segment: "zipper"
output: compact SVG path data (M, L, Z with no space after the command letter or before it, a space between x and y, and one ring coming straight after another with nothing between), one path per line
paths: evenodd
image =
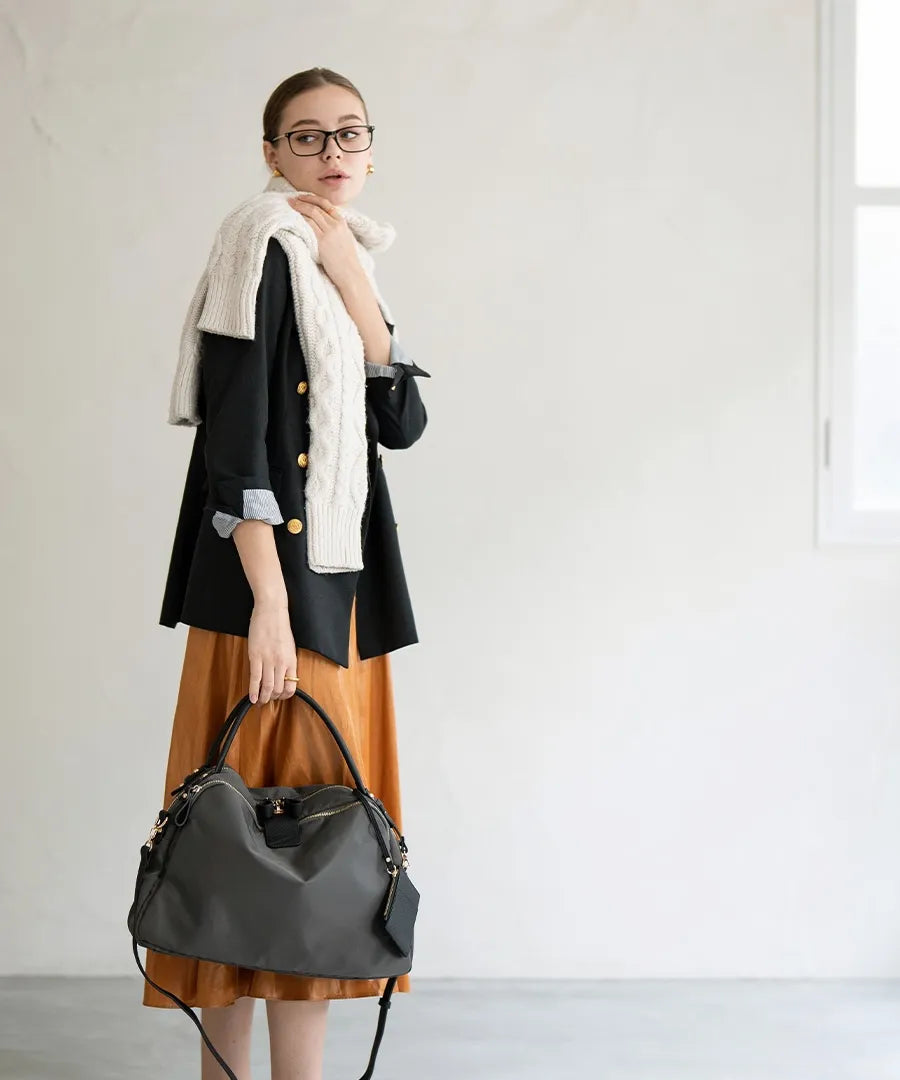
M214 778L192 786L186 794L196 796L206 788L216 784L221 784L228 787L236 793L253 813L254 823L261 832L263 827L259 824L256 813L256 806L248 800L240 790L226 780ZM327 810L312 813L296 819L300 822L316 818L331 816L361 804L357 798L345 805ZM323 787L305 796L300 797L298 801L305 801L327 788L344 787L336 784ZM284 797L274 800L277 806L276 813L283 812Z
M388 911L390 907L397 884L400 872L399 868L395 868L392 872L392 881L383 913L383 917L387 917Z
M236 787L225 780L216 778L192 786L187 794L191 794L195 796L207 787L217 784L221 784L228 787L236 793L253 813L255 821L256 819L256 811L255 807ZM257 822L258 827L261 828Z
M195 784L178 795L170 804L166 812L166 821L161 822L157 819L149 843L151 850L157 834L162 832L163 826L178 806L179 808L174 818L176 825L184 825L195 797L206 788L215 784L220 784L230 788L239 796L252 813L254 823L258 831L264 831L258 819L256 805L247 799L242 792L227 780L216 777ZM363 804L358 798L342 806L312 813L299 818L298 822L320 818L329 817ZM315 791L299 797L297 801L304 802L323 791L346 786L341 784L322 785ZM284 797L275 798L276 813L283 813ZM387 813L380 806L383 818ZM393 831L399 836L399 832L394 827ZM190 800L186 805L183 800Z
M329 785L324 785L316 791L304 796L299 796L299 801L305 801L313 797L323 791L339 787L344 787L347 785L334 784Z
M315 818L331 816L336 814L341 813L354 807L363 805L356 798L354 801L345 805L325 811L315 812L296 819L300 822Z
M304 802L314 797L323 791L340 787L344 787L347 785L334 784L330 785L324 785L315 791L303 796L296 797L290 801ZM276 806L274 813L279 814L284 813L284 805L288 797L276 797L270 801Z

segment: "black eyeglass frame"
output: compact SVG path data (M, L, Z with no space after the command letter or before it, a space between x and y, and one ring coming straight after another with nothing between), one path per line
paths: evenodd
M287 139L290 150L296 156L315 156L324 152L327 147L329 137L334 137L336 145L342 152L363 152L371 148L374 136L375 125L345 125L338 129L328 131L307 128L286 132L268 141L273 144L283 137ZM370 141L366 146L358 149L346 149L339 144L336 137L340 132L353 129L363 129L369 131ZM314 132L324 135L324 141L321 149L305 154L298 153L295 149L290 136L309 133Z

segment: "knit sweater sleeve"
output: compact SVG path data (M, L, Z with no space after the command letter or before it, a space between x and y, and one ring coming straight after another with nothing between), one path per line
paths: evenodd
M242 519L259 519L274 525L284 522L270 482L266 439L269 405L268 396L273 367L277 330L289 300L289 274L286 254L276 239L269 240L256 300L254 337L248 340L204 331L201 336L200 367L203 397L205 405L206 459L209 488L207 507L213 509L212 524L219 536L228 539Z

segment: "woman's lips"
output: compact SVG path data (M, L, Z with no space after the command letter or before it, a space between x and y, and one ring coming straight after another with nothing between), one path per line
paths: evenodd
M349 177L339 177L336 176L332 177L325 177L320 181L329 185L337 186L346 181L349 180Z

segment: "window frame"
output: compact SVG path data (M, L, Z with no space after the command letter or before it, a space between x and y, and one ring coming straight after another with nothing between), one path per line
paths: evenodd
M819 0L818 99L818 140L817 363L818 391L817 441L817 542L820 547L838 545L900 545L900 509L862 510L853 506L854 404L856 257L856 219L859 206L900 206L900 187L875 187L856 184L856 0Z

